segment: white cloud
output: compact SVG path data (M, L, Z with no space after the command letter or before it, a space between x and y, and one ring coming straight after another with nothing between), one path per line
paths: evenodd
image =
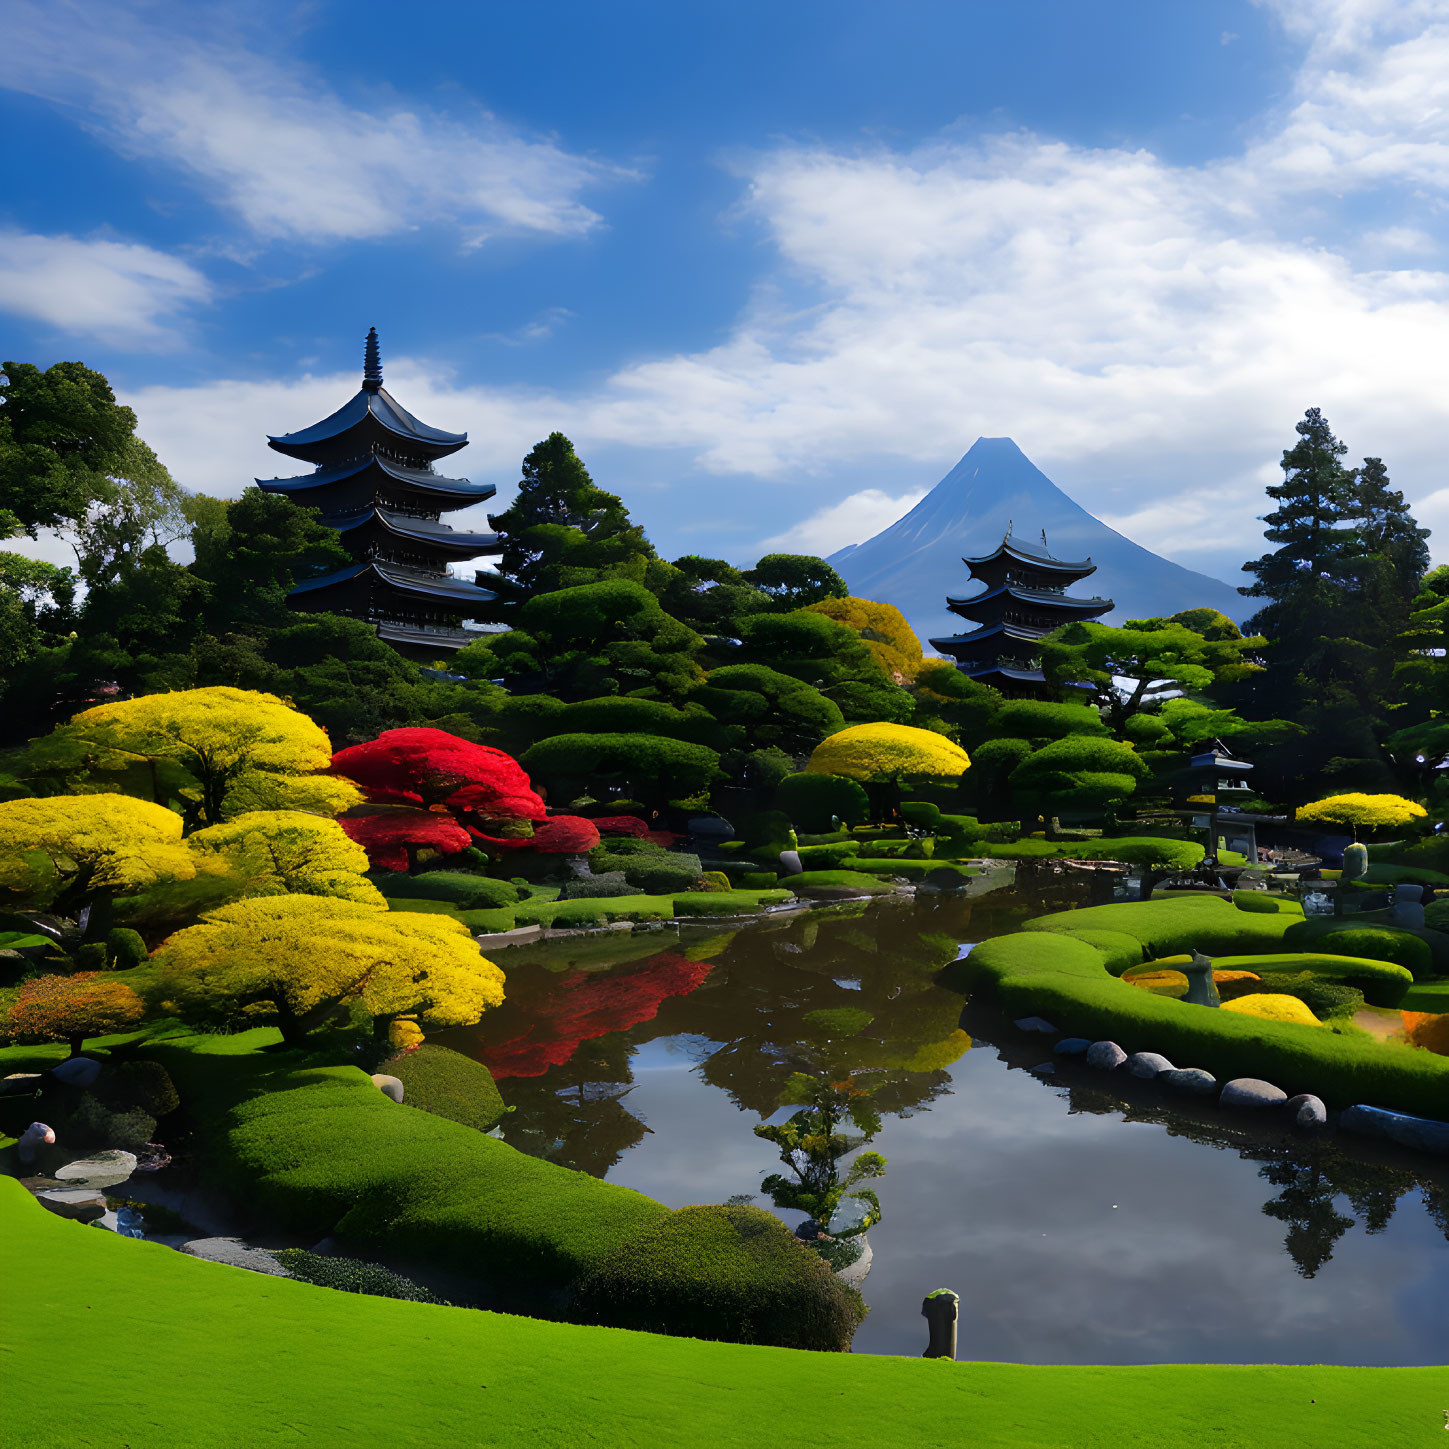
M210 299L212 288L205 277L187 263L149 247L100 238L82 239L66 235L46 236L0 229L0 310L33 318L61 330L144 348L176 342L172 323L180 312Z
M217 16L199 8L165 11L161 23L151 23L147 8L22 1L7 8L6 45L0 52L0 85L57 100L73 108L121 152L168 162L195 177L215 200L235 212L258 237L322 242L387 236L424 224L451 220L471 246L505 232L568 237L588 232L601 218L578 198L586 188L632 174L565 150L551 138L526 136L484 111L459 120L393 100L364 111L348 104L316 74L247 49L239 36L200 37Z
M924 488L895 497L879 489L869 488L854 493L834 504L826 506L792 527L761 542L758 550L761 555L771 552L791 552L828 555L849 544L862 541L894 523L925 496Z

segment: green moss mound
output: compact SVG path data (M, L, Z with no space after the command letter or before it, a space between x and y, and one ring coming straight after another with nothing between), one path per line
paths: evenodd
M244 1195L258 1217L277 1227L319 1237L331 1234L349 1251L411 1258L529 1295L568 1285L669 1211L643 1194L535 1159L456 1121L389 1102L362 1071L352 1067L307 1067L293 1054L278 1056L256 1051L257 1040L274 1034L253 1032L239 1039L228 1063L206 1037L158 1043L148 1050L171 1070L206 1143L206 1169Z
M751 914L769 905L784 904L794 899L789 891L781 889L762 890L736 890L678 895L673 898L672 910L676 917L686 918Z
M404 1083L404 1104L483 1132L491 1130L505 1114L506 1108L491 1073L484 1064L448 1048L425 1042L414 1050L389 1062L383 1069Z
M1071 917L1089 918L1151 943L1154 960L1208 937L1239 941L1289 918L1235 911L1226 901L1210 897L1090 908L1027 923L1028 930L979 943L955 971L967 987L990 990L1010 1015L1042 1015L1066 1032L1117 1041L1126 1051L1157 1050L1179 1064L1205 1067L1221 1077L1266 1077L1290 1093L1313 1092L1335 1107L1361 1102L1439 1118L1449 1097L1449 1058L1378 1041L1362 1034L1263 1020L1168 999L1114 980L1107 969L1105 953L1066 928ZM1241 957L1210 949L1223 968L1299 972L1311 961L1346 984L1368 982L1376 992L1402 990L1408 973L1387 963L1267 951ZM1269 948L1282 940L1268 932Z
M1406 965L1418 960L1421 964L1412 968L1417 976L1449 975L1449 933L1429 928L1410 928L1391 924L1386 911L1336 917L1309 918L1291 925L1284 938L1287 950L1321 950L1326 937L1352 931L1360 947L1354 954L1381 959L1394 960ZM1410 939L1421 943L1430 952L1427 970L1422 965L1423 955L1407 944ZM1358 932L1373 933L1358 936Z
M1406 932L1383 927L1351 927L1327 932L1313 942L1319 950L1335 955L1359 957L1394 963L1406 969L1415 979L1432 975L1433 957L1429 944Z
M873 1014L860 1008L842 1007L819 1009L807 1012L803 1019L808 1026L831 1038L846 1038L857 1035L874 1020Z
M819 1256L796 1240L780 1220L760 1209L743 1206L698 1206L679 1209L615 1253L580 1282L574 1301L575 1315L583 1322L659 1332L669 1326L692 1337L802 1349L845 1351L865 1312L858 1295L841 1284Z
M293 1277L305 1282L337 1291L432 1304L441 1302L435 1296L409 1279L378 1264L343 1257L315 1254L306 1250L289 1249L278 1251L275 1256Z
M1197 842L1153 837L1115 837L1076 841L1053 841L1037 836L1028 836L1013 842L976 842L971 847L971 853L983 857L1010 859L1054 858L1084 860L1117 860L1162 870L1187 870L1202 862L1204 849Z
M1102 954L1105 967L1113 976L1120 976L1123 972L1143 964L1145 958L1143 944L1137 938L1121 931L1102 928L1084 927L1069 932L1072 936L1094 947Z
M1273 914L1283 914L1302 918L1304 913L1301 903L1288 897L1272 895L1265 891L1235 890L1232 894L1232 905L1240 910L1254 913Z
M1075 935L1081 928L1114 930L1136 938L1143 946L1148 959L1197 950L1210 956L1248 950L1269 951L1281 948L1286 933L1299 919L1285 914L1252 913L1235 909L1231 903L1217 896L1183 894L1142 903L1116 903L1051 914L1026 922L1024 931L1048 931Z
M881 895L890 893L891 887L874 876L856 870L812 870L783 878L781 884L798 896L814 896Z
M1275 976L1307 972L1318 978L1350 984L1363 992L1366 1000L1374 1006L1397 1007L1413 983L1412 974L1403 967L1383 961L1335 954L1295 952L1213 957L1215 969L1252 972L1267 980Z
M372 879L383 895L389 899L402 898L412 902L427 900L445 902L460 909L493 909L511 905L519 901L519 890L510 882L462 872L436 870L417 875L378 872Z

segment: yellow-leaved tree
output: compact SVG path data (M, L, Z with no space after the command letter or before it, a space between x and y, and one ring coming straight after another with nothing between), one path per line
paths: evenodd
M381 910L351 901L308 895L279 895L239 901L208 912L200 923L175 933L151 959L160 971L160 988L168 1007L204 1024L239 1020L243 1008L270 1008L287 1042L296 1043L347 1003L356 1001L373 1019L374 1039L385 1041L391 1023L400 1016L416 1016L424 1026L469 1025L503 999L503 972L480 953L465 925L450 916Z
M850 596L824 599L807 606L809 612L822 614L854 630L895 683L904 687L912 682L923 663L923 651L920 641L901 612L893 606L872 600Z
M174 803L190 829L218 823L249 810L303 809L334 816L363 798L354 786L327 773L333 751L327 735L314 721L273 695L224 685L144 696L90 708L31 747L29 770L63 778L83 789L95 773L115 774L122 788L148 793L155 803Z
M1350 829L1356 842L1361 831L1369 834L1401 830L1414 820L1428 816L1425 807L1398 795L1385 794L1348 793L1328 797L1299 808L1296 813L1296 822Z
M101 897L141 889L162 880L191 877L196 869L182 839L181 817L162 806L120 794L98 793L83 795L23 798L0 803L0 888L15 908L50 911L63 915L76 914Z
M872 723L849 727L826 738L815 749L806 767L807 772L840 775L866 783L897 783L909 779L955 780L971 766L966 751L941 734L900 724Z
M901 786L912 781L956 781L971 765L966 751L944 736L933 731L891 723L871 723L849 727L825 738L813 751L805 772L841 776L860 781L866 788L874 817L890 816L899 806Z
M380 909L386 906L385 898L365 876L369 864L366 851L347 836L336 820L295 810L261 810L244 813L229 821L194 832L186 841L200 872L220 867L230 896L314 895L343 899Z

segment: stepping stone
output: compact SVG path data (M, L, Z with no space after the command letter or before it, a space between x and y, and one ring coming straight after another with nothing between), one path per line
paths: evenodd
M1313 1128L1325 1126L1327 1122L1327 1113L1325 1105L1319 1097L1309 1094L1300 1094L1289 1099L1287 1106L1289 1112L1293 1114L1296 1126L1307 1128Z
M96 1153L73 1161L57 1169L54 1175L57 1179L79 1183L93 1189L111 1187L128 1180L136 1170L138 1160L135 1154L119 1150L110 1150Z
M1057 1029L1049 1022L1037 1015L1016 1020L1013 1024L1019 1030L1040 1033L1055 1034Z
M1288 1099L1286 1092L1272 1084L1260 1079L1238 1078L1230 1081L1224 1086L1219 1098L1220 1105L1232 1107L1257 1108L1283 1105Z
M1055 1063L1051 1061L1039 1063L1030 1069L1031 1073L1043 1076L1052 1076L1056 1074L1057 1068Z
M37 1201L51 1211L64 1218L82 1222L90 1222L102 1218L108 1209L104 1199L96 1190L86 1188L68 1188L47 1191L37 1194Z
M31 1093L39 1089L43 1083L45 1074L41 1073L12 1073L0 1080L0 1096L4 1096Z
M1158 1080L1163 1084L1175 1090L1182 1091L1192 1095L1205 1096L1215 1093L1218 1086L1217 1080L1211 1073L1199 1068L1176 1068L1163 1072Z
M1127 1071L1134 1077L1146 1080L1154 1079L1166 1072L1173 1070L1173 1064L1161 1054L1150 1052L1136 1052L1127 1057L1125 1064Z
M1059 1040L1054 1046L1054 1052L1063 1055L1084 1055L1092 1044L1089 1039L1078 1037L1070 1037Z
M1086 1052L1085 1059L1088 1066L1105 1071L1111 1071L1122 1065L1127 1059L1127 1053L1115 1042L1106 1040L1093 1043Z
M181 1247L180 1252L205 1260L273 1276L290 1277L288 1273L271 1253L247 1245L243 1240L232 1237L193 1238Z

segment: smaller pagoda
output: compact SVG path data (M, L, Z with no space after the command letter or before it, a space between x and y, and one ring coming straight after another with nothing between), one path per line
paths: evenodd
M433 464L467 446L467 433L449 433L426 425L405 410L384 387L376 328L367 333L363 379L359 392L334 414L302 431L268 438L272 449L314 465L314 471L299 476L256 481L259 487L320 511L321 521L335 529L353 561L343 568L296 584L287 601L296 610L337 612L374 623L380 637L401 648L426 655L460 647L479 635L462 627L465 620L484 617L496 594L451 572L450 564L502 551L496 534L454 529L441 516L492 498L495 486L436 474Z
M962 672L1013 697L1051 697L1035 646L1041 638L1068 623L1097 618L1114 608L1111 598L1069 596L1066 589L1096 571L1092 560L1069 561L1057 559L1048 552L1044 530L1039 549L1018 543L1009 527L1000 545L991 554L963 559L972 577L986 585L985 589L967 598L947 597L949 611L980 626L969 632L928 641L939 652L953 658Z

